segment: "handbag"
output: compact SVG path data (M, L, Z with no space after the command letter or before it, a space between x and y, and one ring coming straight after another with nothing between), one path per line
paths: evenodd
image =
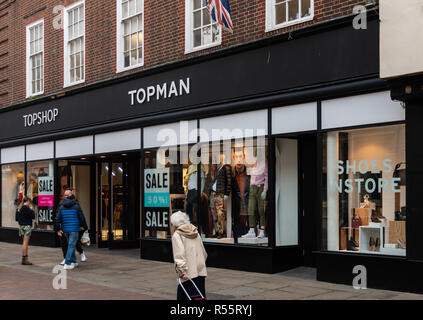
M362 224L361 218L357 215L356 215L354 211L352 221L352 228L359 228Z
M188 280L190 281L196 290L197 292L193 294L189 294L186 289L182 283L181 278L178 278L179 282L179 284L189 300L206 300L201 292L198 288L193 280L189 278Z
M88 231L89 230L85 231L82 237L81 238L81 243L84 245L90 246L90 239Z

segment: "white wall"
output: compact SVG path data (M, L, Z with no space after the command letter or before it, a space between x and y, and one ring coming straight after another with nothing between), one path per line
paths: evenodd
M281 246L298 245L298 167L297 140L287 139L277 139L276 142L276 199L276 208L277 212L276 217L276 245Z
M423 0L380 0L380 78L387 78L396 77L404 75L423 72L423 43L422 39L423 21Z

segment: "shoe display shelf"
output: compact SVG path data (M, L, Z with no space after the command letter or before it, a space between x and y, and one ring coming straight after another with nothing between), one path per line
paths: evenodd
M201 235L203 242L216 243L225 243L234 244L234 239L232 238L219 238L221 239L215 238L206 238L204 234Z
M389 244L384 244L386 237L389 233L389 228L383 218L382 223L375 223L371 222L368 226L360 226L359 230L359 253L380 254L385 255L406 256L406 250L394 247ZM370 237L373 237L376 241L376 237L380 239L380 247L379 251L369 250Z

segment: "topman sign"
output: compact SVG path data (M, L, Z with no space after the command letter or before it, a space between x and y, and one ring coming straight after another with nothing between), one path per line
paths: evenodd
M176 97L190 94L190 77L177 81L173 81L169 83L165 83L149 86L145 88L140 88L137 90L132 90L127 92L130 97L130 104L132 107L135 103L140 104L148 103L153 100L158 101L162 99L169 99L173 97Z

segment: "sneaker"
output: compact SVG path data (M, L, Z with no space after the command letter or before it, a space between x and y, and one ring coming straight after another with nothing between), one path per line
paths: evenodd
M80 256L80 261L83 262L87 261L87 258L85 254L83 253L81 253Z
M77 267L78 267L78 263L71 263L71 264L74 268Z
M260 229L260 231L258 237L259 238L264 238L265 237L264 230L265 229Z
M246 234L241 237L243 238L255 238L256 236L254 229L255 228L250 228L249 232Z
M59 264L63 266L65 265L65 263L66 259L62 259L64 260Z
M65 264L64 267L65 270L74 269L74 264L73 263L70 265Z

